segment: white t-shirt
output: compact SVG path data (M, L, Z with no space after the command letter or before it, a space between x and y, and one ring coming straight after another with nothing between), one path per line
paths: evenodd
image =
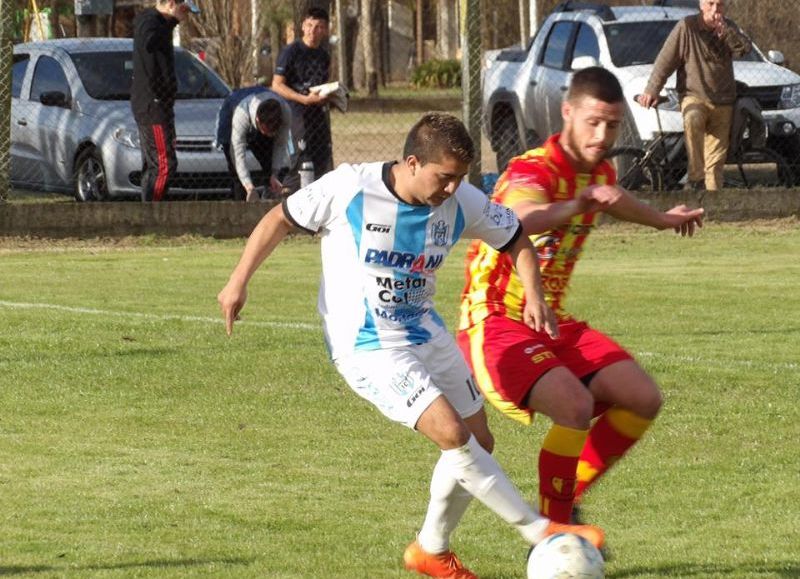
M446 330L445 324L433 307L437 270L460 237L477 238L502 251L521 235L521 225L511 209L492 203L480 190L466 183L461 184L454 195L438 207L409 204L399 199L389 185L390 163L371 163L356 165L344 164L284 200L284 213L297 226L321 235L322 273L318 303L329 351L333 360L357 350L371 350L425 343Z

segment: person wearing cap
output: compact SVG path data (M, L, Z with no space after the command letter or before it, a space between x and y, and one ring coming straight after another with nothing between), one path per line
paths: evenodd
M141 177L141 201L161 201L166 197L170 181L177 169L177 159L175 151L175 138L174 103L177 91L177 81L174 62L173 29L188 17L189 12L197 14L199 10L192 0L157 0L155 7L143 10L134 20L133 75L131 90L131 108L138 127L143 166Z

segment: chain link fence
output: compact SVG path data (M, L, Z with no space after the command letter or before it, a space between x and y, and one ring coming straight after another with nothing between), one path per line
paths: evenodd
M626 90L626 115L618 146L651 153L653 166L637 165L636 155L615 160L634 189L682 187L687 179L680 110L670 82L663 92L669 99L657 116L629 99L644 87L659 47L677 21L698 7L694 0L684 9L653 4L687 4L679 1L612 1L569 11L552 0L539 0L532 8L527 0L428 0L417 2L343 0L331 5L330 77L350 89L347 113L333 107L326 113L330 122L333 164L399 159L408 129L425 110L446 110L462 117L481 149L469 179L487 190L510 157L536 145L561 128L560 104L573 69L594 62L615 72ZM137 130L130 107L132 17L143 7L134 1L119 2L107 32L116 38L66 38L42 44L21 44L23 37L69 37L79 33L73 16L52 12L46 25L21 13L19 3L0 0L0 78L0 128L0 196L13 200L31 191L60 193L80 200L138 198L142 174ZM182 28L177 52L178 96L175 107L178 167L168 198L224 198L230 194L232 179L224 152L215 147L217 112L231 89L269 81L277 55L296 31L298 7L287 8L278 0L263 0L263 10L235 13L227 0L198 0L203 12ZM758 47L735 64L736 78L746 84L741 92L757 101L768 135L758 147L776 155L747 157L749 184L792 186L800 177L800 76L791 70L800 67L800 41L794 38L800 19L791 4L775 0L727 0L728 13ZM735 158L725 173L731 187L742 184ZM254 156L247 161L266 187L266 178ZM364 34L362 9L371 11L371 34ZM751 144L759 126L747 124Z

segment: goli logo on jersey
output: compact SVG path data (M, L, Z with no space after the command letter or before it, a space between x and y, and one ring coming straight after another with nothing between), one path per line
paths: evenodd
M366 228L369 231L379 233L389 233L391 228L389 225L376 223L367 223Z
M364 262L368 264L377 264L386 267L408 270L412 272L417 272L430 270L434 270L440 267L444 258L444 254L429 255L404 252L381 250L371 248L366 251Z

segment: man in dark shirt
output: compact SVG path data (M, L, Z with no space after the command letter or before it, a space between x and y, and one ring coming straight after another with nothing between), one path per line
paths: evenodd
M272 90L288 100L292 108L294 126L293 131L297 140L305 142L305 152L303 156L314 163L315 177L319 177L333 168L331 134L327 103L328 97L323 97L308 89L328 82L330 70L330 55L321 45L328 35L329 16L327 12L320 8L310 8L303 19L302 28L302 38L285 47L278 57L272 83Z
M134 20L133 78L131 90L131 108L138 127L143 163L141 182L141 201L159 201L165 198L171 179L176 171L174 104L177 88L174 59L173 30L181 22L185 20L189 12L199 12L192 0L158 0L155 7L143 10Z

